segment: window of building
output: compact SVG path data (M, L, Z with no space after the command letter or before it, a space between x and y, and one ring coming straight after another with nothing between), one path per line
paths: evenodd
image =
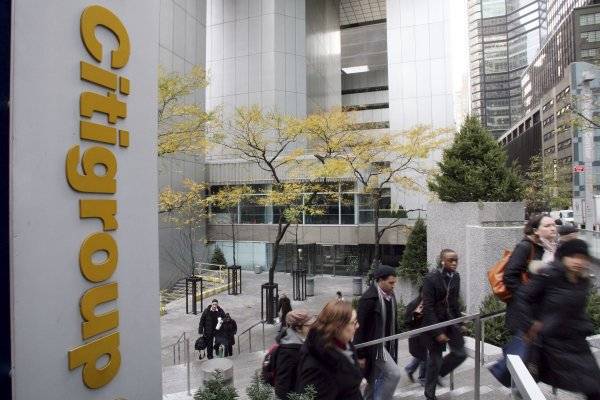
M580 25L583 26L598 24L600 24L600 13L592 13L594 14L589 14L581 15L580 18Z
M554 130L553 130L549 132L545 134L544 133L543 139L544 137L544 141L546 141L550 140L554 138L555 134Z
M374 213L374 209L370 194L359 194L359 223L373 223ZM391 192L389 188L383 188L381 197L379 203L379 207L380 211L385 210L391 210Z
M598 57L598 49L582 49L581 52L581 58L584 59L592 59Z
M542 124L543 124L544 127L550 124L554 121L554 115L552 115L550 116L544 120Z
M544 154L547 155L554 154L556 150L555 147L556 146L552 146L550 147L549 147L544 150Z
M544 113L550 109L553 105L553 100L548 101L543 107L542 110Z
M590 43L596 42L600 42L600 31L590 31L588 32L582 32L581 35L581 39L583 39Z
M558 149L559 151L570 147L571 145L572 140L570 139L568 139L563 141L559 143L558 144Z

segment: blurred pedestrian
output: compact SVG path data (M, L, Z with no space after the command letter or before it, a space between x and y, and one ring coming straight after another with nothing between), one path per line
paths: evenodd
M427 354L426 339L422 334L408 338L409 347L409 351L413 358L408 365L405 366L405 370L410 381L414 383L415 381L413 376L417 369L419 370L418 380L423 386L425 382L425 377ZM423 321L422 287L419 287L419 295L407 305L405 316L406 324L410 331L422 327Z
M298 366L300 358L300 350L305 340L313 320L310 314L305 310L294 310L287 313L286 318L286 326L275 340L279 345L277 352L276 365L275 393L279 399L287 399L289 393L293 393L296 387L298 372Z
M521 331L525 333L524 337L526 342L538 344L537 368L541 381L555 387L569 391L586 394L588 400L600 400L600 369L589 347L586 337L593 334L593 325L586 311L587 300L593 287L587 273L590 262L590 256L587 244L578 238L562 243L557 249L554 260L537 274L532 276L531 282L524 287L517 301Z
M280 333L286 325L286 314L292 310L291 303L290 299L288 298L287 294L283 293L280 298L277 307L277 313L279 314L280 318Z
M397 280L395 268L385 265L380 265L374 272L375 281L360 298L357 309L358 320L360 325L357 331L355 344L362 343L386 337L399 333L399 329L396 316L397 306L394 290ZM358 350L358 357L368 382L367 388L365 392L365 400L384 400L392 398L401 375L397 362L397 340L390 340L388 342L364 348Z
M344 298L341 291L337 291L336 294L336 299L339 301L344 301Z
M358 323L356 313L351 304L347 302L332 300L326 304L312 325L301 350L301 355L298 370L297 392L303 392L307 386L313 385L317 392L316 400L363 400L360 390L362 376L352 342Z
M515 247L507 263L503 278L505 286L512 296L507 302L506 313L506 327L512 334L516 334L518 330L518 320L515 309L516 299L519 291L530 278L531 273L535 272L540 266L553 260L556 247L557 232L554 219L547 215L539 214L531 217L527 222L524 228L524 237Z
M459 302L460 292L460 275L456 271L458 264L458 256L456 252L450 249L445 249L440 252L438 268L428 274L424 280L422 296L423 306L423 325L427 326L461 317L461 310ZM429 400L437 399L435 394L438 378L447 375L462 363L466 358L462 326L453 325L427 332L425 341L428 352L426 368L425 397ZM442 354L446 346L448 342L451 352L442 358Z
M206 346L207 358L212 360L213 356L214 340L216 332L216 328L220 318L222 319L225 315L224 311L219 305L217 299L214 299L211 303L203 312L201 316L198 329L198 333L204 336Z
M232 356L233 354L233 346L235 343L235 335L237 332L237 325L235 321L231 318L229 313L226 313L220 325L216 324L219 329L216 330L215 339L215 351L221 346L223 346L224 351L223 353L225 357Z

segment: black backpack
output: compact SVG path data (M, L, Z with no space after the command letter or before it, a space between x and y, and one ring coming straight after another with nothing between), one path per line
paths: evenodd
M275 386L276 378L276 368L277 356L279 348L279 344L275 343L270 347L265 356L263 360L262 369L262 380L266 383L272 386Z

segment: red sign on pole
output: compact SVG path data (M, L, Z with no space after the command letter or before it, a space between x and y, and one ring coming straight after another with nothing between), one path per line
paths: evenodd
M577 165L573 166L573 172L577 173L581 173L585 171L585 169L584 165Z

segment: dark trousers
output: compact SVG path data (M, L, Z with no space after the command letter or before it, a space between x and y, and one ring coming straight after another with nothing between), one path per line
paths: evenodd
M214 336L206 336L205 334L206 346L207 358L212 360L213 356Z
M592 394L586 394L586 399L589 400L600 400L600 393L596 393Z
M449 339L448 344L451 352L442 358L442 354L444 349L444 345L439 343L433 337L427 345L428 353L428 357L426 371L425 396L428 400L435 398L435 393L438 377L447 375L461 364L467 358L464 346L464 340L459 326L454 326L447 327L445 333Z
M224 346L224 355L225 357L232 356L233 354L233 346L230 344L228 344Z

